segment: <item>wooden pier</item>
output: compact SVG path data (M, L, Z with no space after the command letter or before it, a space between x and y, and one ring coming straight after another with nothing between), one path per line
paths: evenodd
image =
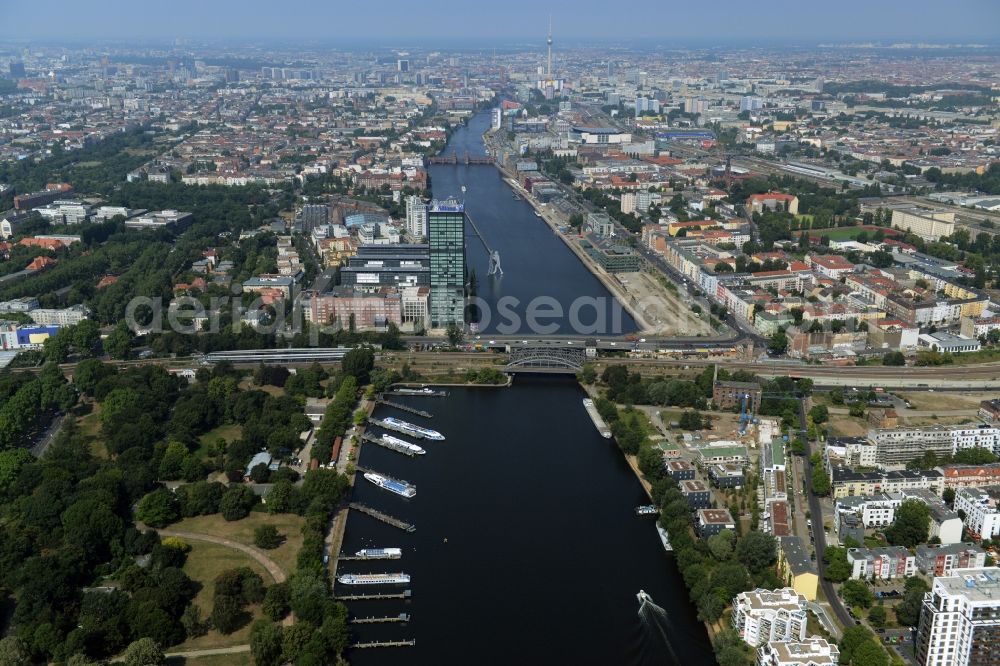
M334 598L340 601L354 601L377 600L392 600L409 599L413 596L411 590L407 590L397 593L375 593L344 595L338 595Z
M392 442L385 441L379 437L365 434L360 438L364 441L410 457L414 457L418 454L412 450Z
M376 403L394 408L403 411L427 418L433 418L433 414L424 410L419 409L403 404L383 399L380 395L376 399Z
M408 639L406 640L382 641L375 641L351 644L349 648L356 649L379 648L386 647L400 647L415 646L415 639Z
M388 623L404 623L409 622L410 618L409 614L401 613L397 616L372 617L358 618L354 618L348 621L352 624L365 624Z
M350 508L366 514L374 518L399 529L409 532L413 532L417 529L415 526L370 507L356 502L351 502L349 505Z

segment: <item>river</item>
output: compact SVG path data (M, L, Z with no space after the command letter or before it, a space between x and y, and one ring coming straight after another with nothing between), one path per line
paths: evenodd
M561 308L562 315L536 319L540 324L553 326L553 330L538 330L539 334L619 334L635 332L638 328L633 318L619 306L606 288L543 220L537 218L529 202L513 200L513 191L496 168L490 165L468 166L461 163L457 165L434 165L430 170L432 189L436 198L455 196L464 199L467 213L475 222L487 245L500 253L503 275L488 277L489 255L470 224L466 225L467 266L476 271L478 295L490 310L490 320L483 319L483 332L524 333L533 332L527 321L529 303L537 297L548 297ZM479 113L453 132L444 155L485 155L482 133L490 126L489 113ZM504 298L511 306L505 310L514 313L520 321L518 326L497 328L511 321L497 306ZM574 325L570 312L574 299L595 299L581 302L578 319L583 328Z
M416 525L416 531L408 534L352 510L346 529L343 551L350 554L364 547L402 547L401 561L341 562L340 572L404 572L411 575L412 600L349 602L352 616L412 615L409 624L353 625L355 640L416 639L415 647L355 650L348 656L354 666L484 664L662 665L715 663L705 629L698 621L671 555L663 550L652 519L634 516L634 507L649 500L613 440L601 438L582 406L583 392L571 377L518 376L512 388L457 388L447 398L393 397L435 414L431 420L379 406L376 416L394 416L441 431L446 441L420 443L428 453L412 459L370 444L363 445L360 465L414 483L418 494L408 500L377 488L358 475L353 498ZM643 588L666 611L665 618L639 619L636 593ZM357 591L338 584L338 594Z

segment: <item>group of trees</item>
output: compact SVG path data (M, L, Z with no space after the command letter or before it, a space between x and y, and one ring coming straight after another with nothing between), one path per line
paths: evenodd
M68 383L57 365L49 362L37 376L26 374L5 374L0 377L0 444L0 450L21 445L27 440L30 433L44 425L56 410L70 408L76 403L77 397L75 389Z
M782 586L773 569L777 558L777 546L775 538L757 530L744 534L727 530L706 540L695 537L691 529L691 508L671 477L660 471L651 479L660 489L661 524L669 533L675 557L691 599L698 609L699 618L707 622L716 622L737 593L759 587L772 589ZM724 666L739 666L753 663L753 654L741 640L730 640L729 629L718 634L714 643L717 661Z
M652 379L644 379L640 372L630 372L626 366L613 365L608 367L601 373L601 381L608 387L607 396L609 400L620 403L666 405L704 409L707 405L707 397L711 396L711 374L707 373L695 381L656 378Z

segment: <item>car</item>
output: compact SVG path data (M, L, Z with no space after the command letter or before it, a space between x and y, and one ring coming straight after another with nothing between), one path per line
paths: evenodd
M494 345L492 344L496 344L495 340L489 340L489 344Z

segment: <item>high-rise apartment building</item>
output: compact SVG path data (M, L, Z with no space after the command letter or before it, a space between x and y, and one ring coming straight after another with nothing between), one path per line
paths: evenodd
M430 319L432 328L444 328L451 324L464 326L465 243L465 221L464 204L456 199L432 200L427 213L427 230L430 260Z
M997 666L1000 662L1000 653L995 649L1000 642L1000 567L956 569L954 575L934 578L931 591L925 594L919 622L915 647L917 663L921 666Z
M407 233L413 241L418 241L427 237L427 231L428 205L418 196L412 195L406 198L406 222L405 226Z

